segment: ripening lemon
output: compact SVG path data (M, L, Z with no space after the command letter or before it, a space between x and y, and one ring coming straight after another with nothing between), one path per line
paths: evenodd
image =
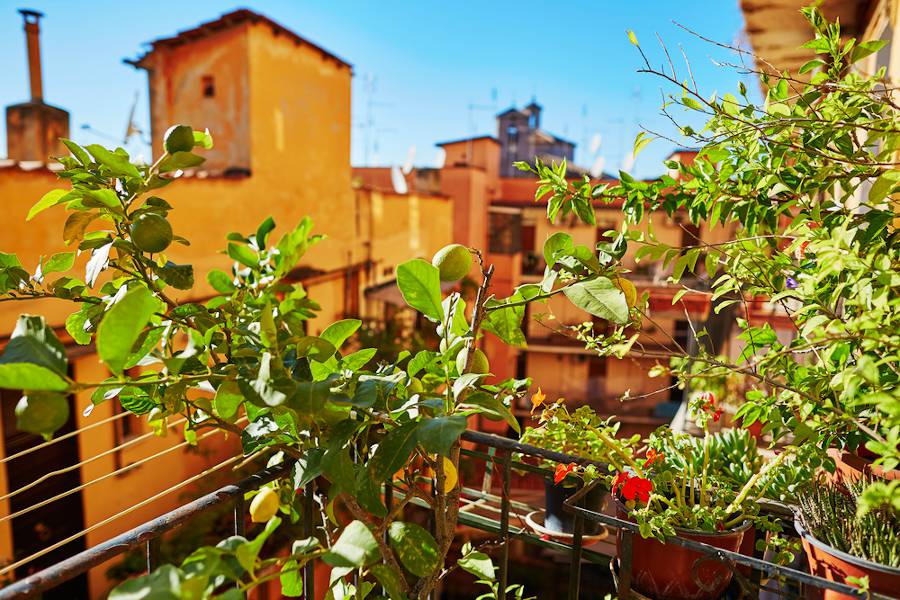
M136 247L145 252L154 253L163 251L170 245L173 239L173 233L171 225L163 216L152 213L147 213L139 216L131 226L131 238Z
M61 394L48 392L31 392L20 399L15 408L18 428L24 431L41 435L48 439L53 433L64 425L68 419L69 413L68 402L65 396Z
M251 516L251 520L256 523L265 523L277 513L280 502L278 494L271 488L267 487L262 489L252 500L249 511Z
M164 147L169 154L173 154L180 151L189 152L194 148L194 142L193 131L191 127L186 125L174 125L167 130L164 137Z
M444 485L443 489L444 493L448 493L456 487L458 480L458 472L452 461L446 457L442 457L444 474Z
M433 257L432 264L439 269L441 281L447 282L460 280L467 275L471 267L472 261L472 255L466 247L459 244L450 244L438 251Z
M469 373L484 374L489 372L489 363L487 358L483 351L476 348L472 357ZM465 367L468 354L468 348L463 348L456 357L456 363L459 374L462 374Z
M621 277L618 277L612 280L615 285L624 293L627 305L629 309L633 308L635 306L637 299L637 290L633 283L626 279Z

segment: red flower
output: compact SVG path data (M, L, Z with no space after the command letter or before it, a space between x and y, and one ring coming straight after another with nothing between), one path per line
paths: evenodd
M649 502L650 493L654 487L650 480L639 477L632 477L627 480L622 488L622 496L627 500L633 500L636 498L645 504Z
M712 416L712 418L714 422L718 422L723 412L723 409L716 409Z
M646 454L646 459L644 463L644 467L646 468L650 466L655 462L662 462L664 459L664 453L658 452L655 449L649 448Z
M555 469L554 478L554 484L558 484L564 480L568 474L570 474L577 465L574 463L569 463L568 465L558 464Z
M622 485L627 482L630 476L628 473L623 471L618 473L613 480L612 485L611 492L615 495L618 489Z
M804 241L795 251L795 256L797 260L803 260L806 256L806 249L809 244L809 241Z

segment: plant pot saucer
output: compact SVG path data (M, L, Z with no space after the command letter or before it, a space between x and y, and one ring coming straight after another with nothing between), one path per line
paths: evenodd
M529 528L542 538L565 544L571 545L575 539L573 534L551 530L543 526L545 510L536 510L527 514L524 519ZM600 542L608 537L609 533L605 526L602 526L600 533L593 535L582 535L582 547L589 547Z

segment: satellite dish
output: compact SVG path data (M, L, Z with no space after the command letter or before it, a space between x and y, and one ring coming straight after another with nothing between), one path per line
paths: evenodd
M599 150L601 146L602 140L600 132L595 133L591 140L590 145L590 153L596 155Z
M603 175L606 159L602 156L598 156L595 160L593 164L590 169L590 175L595 179L599 178Z
M408 185L405 177L400 167L394 165L391 169L391 179L394 190L397 194L404 195L408 193Z
M634 165L635 159L633 152L629 152L623 159L621 167L621 171L628 173L630 172Z
M437 151L434 163L436 168L440 169L444 167L446 160L446 151L442 148L439 147Z
M412 172L415 158L416 154L416 145L411 145L408 151L406 159L402 168L402 174L408 174Z

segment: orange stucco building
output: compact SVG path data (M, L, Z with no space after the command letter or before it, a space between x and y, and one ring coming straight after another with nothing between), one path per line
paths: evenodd
M327 239L314 247L294 274L323 309L310 325L312 334L339 318L383 315L384 296L364 292L391 284L394 265L417 256L429 256L452 239L452 207L446 195L423 192L398 194L391 189L352 184L350 160L350 101L352 68L350 64L262 15L241 9L171 37L154 40L148 52L129 63L148 72L154 156L159 154L164 131L175 122L209 129L216 142L204 163L161 192L174 209L169 215L175 232L191 240L191 246L172 245L169 252L172 261L194 264L197 288L182 295L195 299L212 295L204 276L211 268L228 268L231 261L220 253L229 231L249 232L270 215L283 230L308 214ZM86 536L15 571L19 577L98 543L177 506L189 495L213 488L227 478L227 468L101 526L102 522L240 452L238 441L216 434L201 441L197 449L186 449L180 427L172 427L166 438L152 436L143 418L119 414L118 402L104 402L85 415L91 394L79 394L71 399L71 420L59 434L92 428L12 461L4 458L37 445L40 438L16 430L13 410L20 394L2 391L0 491L0 559L7 564L88 528ZM28 269L37 265L41 256L65 250L61 235L65 217L63 210L49 210L25 224L27 210L48 190L65 185L56 178L43 150L38 159L30 149L50 135L68 134L68 120L47 120L41 115L61 113L33 94L26 108L11 107L7 116L16 122L9 126L8 158L0 161L0 189L8 218L1 251L15 253ZM109 376L91 346L83 347L68 339L63 324L72 307L56 299L23 303L0 302L0 344L5 343L20 313L44 314L66 344L75 379L97 382ZM111 586L104 565L48 594L47 598L101 598ZM35 62L39 13L26 15L32 85L41 74ZM50 471L68 469L25 492L8 495ZM34 504L67 493L43 507L16 515Z

